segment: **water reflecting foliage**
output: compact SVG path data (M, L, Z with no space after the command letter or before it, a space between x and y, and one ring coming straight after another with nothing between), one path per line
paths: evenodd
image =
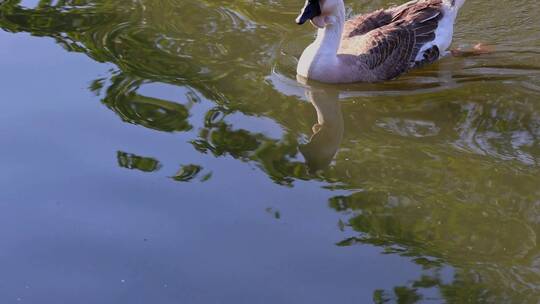
M292 24L300 1L144 0L0 1L0 30L51 38L66 51L83 54L97 62L113 66L108 75L88 79L88 89L98 96L105 109L113 111L122 122L162 133L181 134L190 150L218 161L226 159L246 163L279 186L293 188L298 184L317 183L329 194L328 212L339 214L343 238L334 242L342 251L357 246L375 246L384 254L402 256L424 269L423 274L392 289L373 289L373 303L423 303L431 301L451 303L537 303L540 296L540 62L540 8L536 1L467 1L456 29L455 47L467 48L479 42L495 46L495 53L465 58L449 58L388 83L333 86L298 82L294 73L297 57L313 37L312 31ZM180 157L171 179L182 183L214 181L213 164L191 164ZM161 159L119 151L115 156L119 167L153 174L163 168ZM348 13L360 12L395 3L395 1L347 1ZM151 88L156 84L182 88L175 101L153 95ZM271 211L278 220L287 214ZM446 269L452 269L454 275L445 278ZM271 125L271 131L260 126Z

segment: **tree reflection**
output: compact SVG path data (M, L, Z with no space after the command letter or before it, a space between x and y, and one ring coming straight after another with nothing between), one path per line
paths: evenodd
M118 161L118 165L123 168L130 169L135 169L144 172L154 172L160 170L161 166L160 162L153 158L147 157L143 157L119 151L118 151L117 155Z
M188 182L193 180L200 174L203 169L201 166L192 164L188 165L182 166L180 170L171 178L175 180L175 181L184 182Z
M189 131L193 127L188 123L189 111L184 105L173 102L145 96L136 93L143 81L131 78L121 73L111 78L111 84L107 89L106 95L102 102L110 109L116 113L123 121L156 130L165 132L182 131Z

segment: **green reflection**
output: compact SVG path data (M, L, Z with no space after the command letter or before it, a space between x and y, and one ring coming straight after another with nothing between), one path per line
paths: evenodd
M117 155L118 161L118 165L123 168L130 169L134 169L139 170L143 172L153 172L157 171L161 168L161 164L156 159L148 157L143 157L119 151L118 151Z
M175 181L184 182L188 182L196 178L203 169L202 166L190 164L192 165L188 165L182 166L182 168L172 177Z
M106 95L102 102L109 108L115 112L123 121L143 126L152 129L165 132L182 131L189 131L193 127L188 123L189 111L185 106L177 103L141 95L136 93L143 81L128 77L123 74L112 76L111 84L107 89Z

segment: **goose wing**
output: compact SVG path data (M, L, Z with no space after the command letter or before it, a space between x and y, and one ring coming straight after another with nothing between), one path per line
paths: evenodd
M409 69L411 60L413 60L420 49L415 47L415 37L414 32L409 26L397 25L395 26L389 26L370 32L365 39L370 44L366 44L362 54L358 56L358 60L362 61L373 74L378 78L387 79L391 79L396 77Z
M368 68L376 78L390 79L396 77L416 64L415 59L423 45L435 40L435 31L443 14L442 7L442 0L421 0L409 2L400 6L386 10L377 11L354 19L346 23L343 42L340 52L344 54L352 54L357 56L356 60Z
M389 24L392 22L393 16L391 11L382 9L377 11L362 15L356 17L347 21L344 28L344 38L348 38L356 36L363 35L373 30Z

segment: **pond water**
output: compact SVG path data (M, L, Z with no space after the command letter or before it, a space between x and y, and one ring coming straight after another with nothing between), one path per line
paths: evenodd
M315 34L312 26L297 27L293 21L303 1L297 0L128 0L30 1L0 0L0 168L0 299L2 303L492 303L539 303L540 293L540 8L537 1L467 1L456 25L454 47L468 48L481 41L496 48L490 55L446 59L393 81L369 85L327 86L297 83L294 71L297 58ZM401 2L379 0L375 1L347 1L348 13L354 14Z

